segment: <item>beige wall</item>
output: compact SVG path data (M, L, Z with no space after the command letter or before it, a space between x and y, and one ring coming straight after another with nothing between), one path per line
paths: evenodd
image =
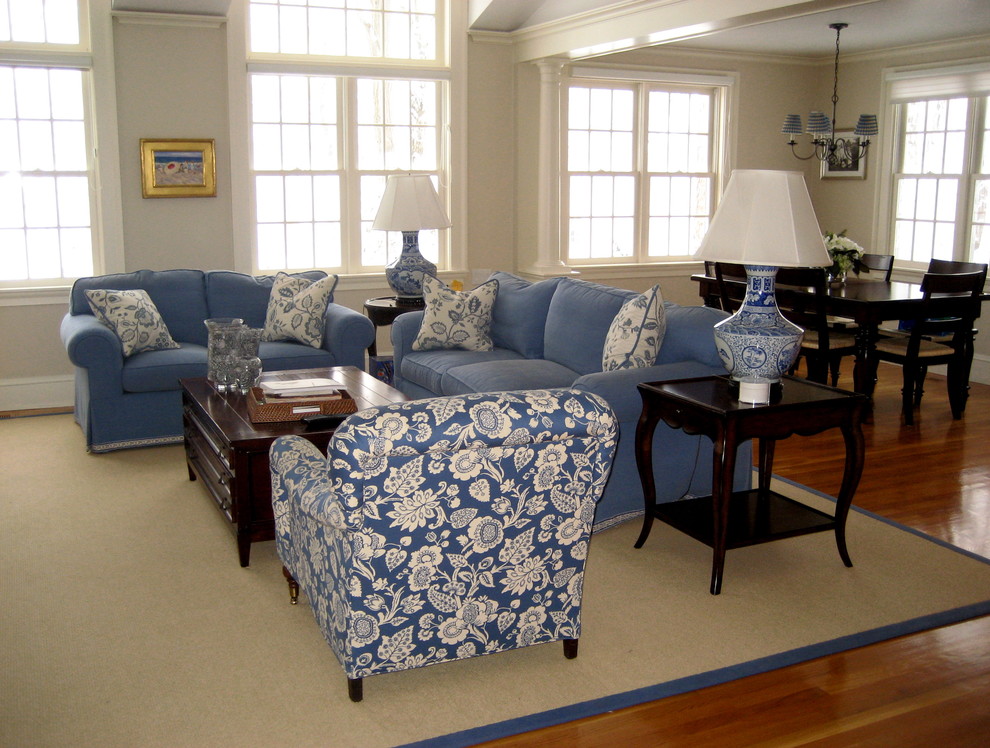
M113 30L126 269L188 267L207 269L235 267L235 252L246 250L234 246L230 192L230 152L227 107L227 31L223 25L152 25L116 22ZM468 265L464 280L490 269L518 270L536 246L539 124L539 72L534 64L514 64L510 45L468 42L467 155L467 211ZM784 113L827 105L831 90L830 66L783 60L757 60L659 49L628 53L613 60L633 64L728 72L738 74L737 106L733 111L732 165L745 168L804 169L823 228L843 229L865 244L873 234L876 212L876 171L871 162L866 181L818 180L816 163L793 160L778 129ZM66 308L67 292L60 292L51 303L0 307L0 410L67 405L72 400L71 369L58 336L58 324ZM214 199L141 199L138 140L143 137L215 138L217 146L218 196ZM976 46L876 57L848 63L841 72L840 124L852 123L858 111L877 111L883 67L973 56L981 51ZM685 269L660 268L656 271L586 272L583 277L641 291L659 280L668 299L689 304L698 303L697 290ZM349 287L345 280L335 299L358 310L364 298L388 293L386 288ZM980 337L978 356L990 360L990 337ZM389 346L384 332L379 344Z
M487 269L514 270L515 221L513 200L515 173L513 158L516 130L513 116L515 109L515 91L511 45L481 44L471 41L468 48L467 140L468 156L467 171L469 188L468 195L468 269L480 274Z
M114 29L120 160L126 271L172 268L232 268L234 263L230 195L230 158L227 101L226 24L213 27L117 22ZM141 138L167 139L184 138L215 139L217 162L217 196L213 198L142 198L139 151Z

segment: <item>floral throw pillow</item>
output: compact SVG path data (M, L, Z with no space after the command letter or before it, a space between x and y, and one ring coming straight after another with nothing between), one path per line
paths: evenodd
M602 367L603 371L652 366L655 362L666 331L665 309L659 283L643 294L628 301L623 305L611 324L604 345Z
M326 312L339 276L331 275L316 281L279 272L271 289L262 341L295 340L316 348L322 347Z
M417 337L412 344L412 350L421 351L442 349L493 350L491 334L492 312L498 289L498 280L490 280L469 292L456 292L431 275L425 275L423 284L425 305L424 317Z
M146 291L138 290L87 290L85 294L95 317L113 330L121 342L124 357L144 351L172 349L180 348L171 335L157 308Z

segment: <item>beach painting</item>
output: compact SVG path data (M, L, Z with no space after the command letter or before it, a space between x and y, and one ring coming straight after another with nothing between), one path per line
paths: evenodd
M141 139L142 188L144 197L211 197L216 195L214 140L161 140Z
M202 151L156 151L154 155L155 173L155 186L204 185L203 156Z

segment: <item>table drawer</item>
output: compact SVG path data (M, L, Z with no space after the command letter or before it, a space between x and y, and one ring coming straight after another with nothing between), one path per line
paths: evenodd
M236 508L232 499L233 472L229 469L227 461L223 457L223 453L217 451L216 446L208 437L187 420L185 427L185 444L187 460L206 487L220 508L231 522L236 522Z

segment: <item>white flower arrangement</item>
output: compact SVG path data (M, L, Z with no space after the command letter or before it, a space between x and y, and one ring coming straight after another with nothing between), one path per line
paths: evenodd
M823 237L830 257L833 263L829 271L831 277L842 277L851 271L858 274L862 270L868 273L869 269L860 263L865 250L858 244L846 236L846 229L838 233L826 232Z

